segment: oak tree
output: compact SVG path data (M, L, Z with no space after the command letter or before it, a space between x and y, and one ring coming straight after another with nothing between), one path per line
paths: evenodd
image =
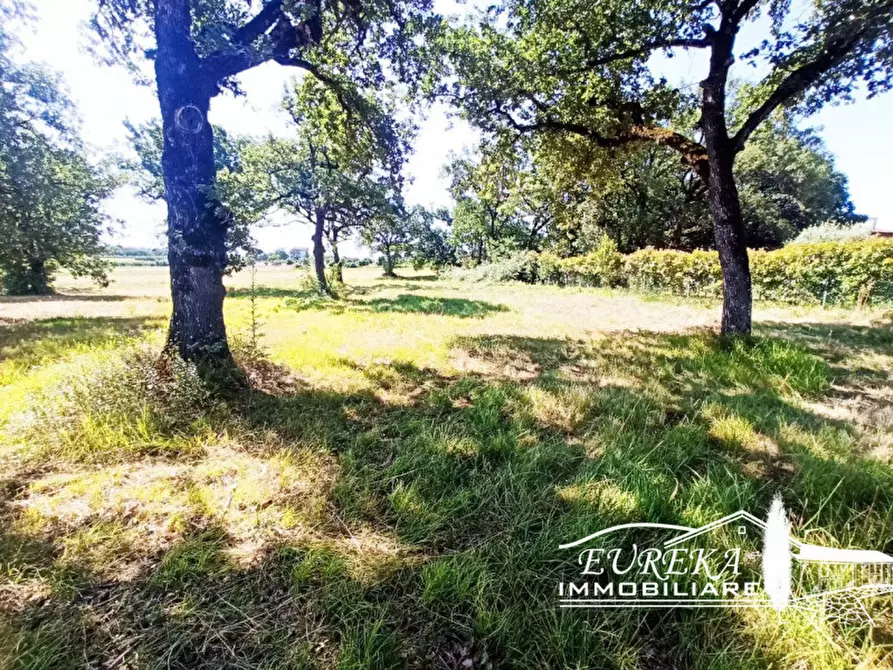
M293 121L294 137L276 138L244 147L239 172L225 173L222 179L227 202L238 212L254 212L249 218L258 219L277 211L312 226L313 264L319 290L324 293L330 292L325 272L325 242L331 247L336 274L340 269L339 242L366 225L384 209L390 207L389 198L403 187L401 174L411 130L409 125L395 121L392 106L381 94L350 92L353 97L349 112L331 90L312 80L303 80L285 98L283 105Z
M673 149L705 183L723 275L723 334L750 333L752 296L743 217L734 169L735 161L757 129L781 106L791 106L808 113L831 101L847 101L864 90L869 97L890 88L893 59L893 0L830 0L812 5L806 13L786 0L688 0L631 2L616 0L581 3L574 0L507 0L487 13L478 25L453 30L445 42L454 77L447 93L472 121L487 131L576 135L601 148L614 150L632 143L652 143ZM699 114L689 128L671 124L684 94L653 74L648 61L658 52L672 55L682 49L704 52L708 71L700 86ZM729 115L728 94L731 68L735 62L756 66L755 71L764 73L740 114ZM764 20L769 29L765 40L754 48L742 51L737 40L743 25Z
M414 75L412 54L416 36L430 21L430 0L266 0L262 3L248 0L99 0L92 24L98 36L98 53L114 62L125 62L138 74L144 57L152 61L161 114L164 143L162 162L168 217L168 248L173 306L167 345L186 359L230 362L222 309L225 292L221 279L227 263L226 240L230 218L217 193L213 130L207 118L212 98L227 90L238 90L236 76L267 61L299 68L339 90L343 82L360 80L366 85L382 85L391 75L406 79Z

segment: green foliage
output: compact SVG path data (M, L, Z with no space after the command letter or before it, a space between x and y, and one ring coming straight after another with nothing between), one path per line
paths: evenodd
M4 25L0 30L0 213L0 281L5 292L12 294L50 293L55 270L62 266L76 276L89 276L102 286L106 281L107 264L102 258L104 247L100 237L107 224L107 218L101 210L101 203L113 190L115 183L108 170L91 162L79 140L75 109L65 95L63 85L58 75L33 65L17 65L9 56L9 37L2 32Z
M893 297L893 240L871 239L857 242L833 242L791 245L775 251L750 251L751 269L755 296L762 299L797 303L850 304L890 301ZM681 295L718 295L721 287L718 258L715 252L697 251L690 253L673 251L642 250L627 257L626 266L627 283L632 288L665 292Z
M699 250L690 253L672 250L643 249L627 256L625 267L627 283L633 289L648 291L667 292L679 295L719 295L721 288L721 275L717 253Z
M712 83L726 96L729 59L765 71L765 77L739 98L733 119L726 109L703 104L700 111L718 115L717 123L729 126L734 142L723 149L735 153L780 104L810 114L831 100L851 100L861 85L872 95L890 89L893 58L889 5L883 0L836 0L820 3L795 17L791 3L769 1L716 3L602 2L581 5L571 0L509 0L445 33L441 46L448 57L452 77L442 87L469 120L491 136L519 133L552 133L568 163L576 147L562 141L569 136L580 138L591 147L613 150L624 145L646 142L673 148L692 167L705 160L706 136L699 137L699 114L688 114L691 98L652 73L647 62L657 53L675 55L681 50L698 50L715 58ZM746 52L734 43L738 30L769 15L773 38Z
M433 212L423 207L415 207L410 214L414 240L411 245L410 254L414 268L429 267L437 271L456 264L455 252L450 243L448 231L443 228L437 226L437 220L445 215L440 212Z
M402 202L389 203L368 220L360 231L360 240L374 251L380 254L380 262L385 276L394 276L394 270L397 263L404 254L408 254L412 248L415 237L415 231L410 218L402 208Z
M603 234L594 250L586 255L566 258L560 258L552 254L544 253L538 257L538 272L539 281L550 284L607 287L618 286L624 279L624 260L613 240Z
M831 242L791 245L773 252L751 252L751 259L755 292L758 297L795 302L818 301L822 303L846 304L893 301L893 240L879 239L848 242Z
M538 276L538 253L531 251L520 251L506 254L496 260L469 268L454 268L447 274L450 278L460 281L494 283L513 281L532 283L536 281Z
M163 357L159 360L157 351L143 344L132 344L71 362L52 388L42 389L27 399L29 412L7 430L26 441L39 453L52 453L71 460L90 462L113 461L135 454L161 454L201 449L199 444L181 440L185 435L200 434L209 415L220 408L213 399L211 389L199 374L195 366L176 357Z
M822 242L841 242L867 239L872 236L873 223L869 222L859 224L847 225L836 222L826 222L803 229L789 244L813 243Z
M762 299L795 303L862 304L869 302L889 302L893 297L893 242L879 238L855 242L833 242L791 245L775 251L751 250L750 255L752 276L755 296ZM721 275L716 252L697 251L690 253L666 250L643 250L627 256L626 266L627 285L634 289L700 296L720 295Z
M717 252L701 250L689 251L644 249L625 256L619 253L611 240L605 235L595 251L583 256L561 258L551 253L524 252L467 270L454 270L451 276L458 280L487 282L518 281L577 286L606 287L627 287L637 291L667 293L683 296L715 297L721 295L722 278ZM827 304L860 305L893 301L893 240L874 238L860 241L795 244L773 251L751 250L749 254L754 291L757 298L800 304L816 303Z
M848 226L864 221L866 217L856 214L848 192L846 176L835 168L834 159L814 129L798 130L789 117L766 123L757 130L736 160L735 170L749 246L753 248L775 248L792 239L803 229L827 222Z
M647 247L690 250L713 247L714 241L706 189L691 168L680 162L673 152L662 147L645 145L616 153L608 165L591 158L592 164L586 169L585 157L573 163L563 162L551 167L555 172L569 172L557 181L569 189L564 199L575 200L573 215L564 222L562 227L575 233L575 252L588 251L589 240L596 240L606 231L626 254ZM848 192L846 177L835 168L834 159L813 129L795 129L792 119L784 118L763 125L753 136L736 162L735 172L743 213L743 224L750 248L777 248L795 237L803 229L828 221L845 228L866 219L856 214Z
M402 185L400 175L412 130L409 124L399 122L393 117L394 101L385 94L355 94L352 100L357 109L351 111L343 107L336 93L313 79L306 78L293 84L293 90L286 95L282 105L292 118L297 136L293 139L273 139L244 145L238 170L223 169L219 178L222 200L239 218L249 221L260 221L270 212L278 210L299 217L300 221L316 228L321 226L319 233L335 251L338 243L393 207Z
M465 264L481 263L517 250L539 250L549 235L562 207L563 195L546 177L545 172L537 162L537 147L533 142L500 142L481 144L479 161L466 156L455 157L444 168L450 180L450 193L456 203L452 215L450 242L459 260Z
M234 78L240 72L269 61L301 68L338 89L352 83L368 86L391 84L395 78L414 91L429 78L427 48L421 36L438 29L440 18L432 14L430 0L372 0L348 8L338 4L295 2L291 0L271 0L265 3L266 12L259 12L259 4L232 0L196 0L187 4L190 16L189 37L196 54L211 66L226 58L225 66L218 69L220 88L241 92ZM94 53L105 62L123 64L141 81L145 80L145 60L155 60L154 40L157 5L169 11L168 0L104 0L96 2L91 24L95 34Z

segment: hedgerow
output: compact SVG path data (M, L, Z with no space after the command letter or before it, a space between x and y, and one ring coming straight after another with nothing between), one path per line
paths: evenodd
M537 253L527 251L469 270L460 270L453 273L454 278L469 281L519 281L567 286L625 287L635 290L679 295L712 297L721 295L722 277L717 252L698 250L691 252L646 248L627 255L620 254L612 241L605 237L594 251L584 256L561 258L549 252ZM750 250L750 262L755 298L793 303L860 304L893 302L893 239L872 238L852 241L835 241L791 245L774 251Z

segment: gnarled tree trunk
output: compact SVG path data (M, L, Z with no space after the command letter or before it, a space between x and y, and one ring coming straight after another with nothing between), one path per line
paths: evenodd
M155 27L158 52L154 63L163 123L164 143L162 164L168 213L168 252L173 308L168 336L168 347L187 360L230 362L231 357L227 342L223 313L224 288L222 278L226 263L225 242L227 223L215 194L216 182L212 129L207 117L215 82L205 82L189 33L190 20L188 0L158 0Z
M313 245L314 268L317 280L319 291L324 294L330 294L330 290L325 275L325 250L323 242L324 234L324 228L326 217L326 211L323 207L316 211L316 219L314 233L312 237Z
M343 275L337 236L333 234L329 240L333 256L333 263L332 267L334 280L338 282L343 282Z
M725 116L726 108L725 91L729 68L733 61L732 54L736 29L722 27L713 39L709 75L701 84L703 90L701 123L706 147L709 170L700 170L699 175L707 180L710 208L714 224L715 239L723 277L723 305L721 331L723 335L751 334L752 290L744 224L733 169L736 152L729 137Z
M709 198L711 213L714 220L714 232L723 278L723 301L721 331L722 335L750 334L752 326L752 287L745 233L739 197L732 170L732 159L723 157L710 161L711 169L709 185Z

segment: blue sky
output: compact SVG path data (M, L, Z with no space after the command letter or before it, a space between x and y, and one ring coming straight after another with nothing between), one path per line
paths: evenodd
M62 73L80 112L85 139L96 152L127 151L124 118L140 123L158 115L158 105L151 89L135 85L125 70L98 65L83 48L85 42L80 23L87 19L96 0L40 0L36 28L22 35L26 58L39 61ZM849 177L852 198L860 212L890 223L893 218L893 189L890 178L893 141L889 120L893 118L893 93L870 100L861 99L851 105L827 107L809 120L810 125L821 127L826 144L837 160L837 167ZM287 133L287 125L276 107L286 84L296 71L269 63L240 77L247 97L220 96L212 102L211 121L232 132L258 135ZM407 172L412 180L406 195L411 202L427 205L449 203L441 168L452 150L458 152L474 143L475 133L463 122L449 119L444 108L436 106L422 125ZM134 246L157 246L165 215L163 204L145 204L124 188L107 205L108 211L122 222L111 241ZM310 247L310 229L294 224L256 229L255 236L262 248L269 250L279 247ZM684 53L671 60L659 59L657 67L672 81L694 86L705 75L703 56ZM742 34L742 42L760 40L762 27L756 24ZM451 0L443 0L442 5L450 12ZM749 73L733 71L733 76L743 78ZM354 248L346 248L347 255L360 252Z

